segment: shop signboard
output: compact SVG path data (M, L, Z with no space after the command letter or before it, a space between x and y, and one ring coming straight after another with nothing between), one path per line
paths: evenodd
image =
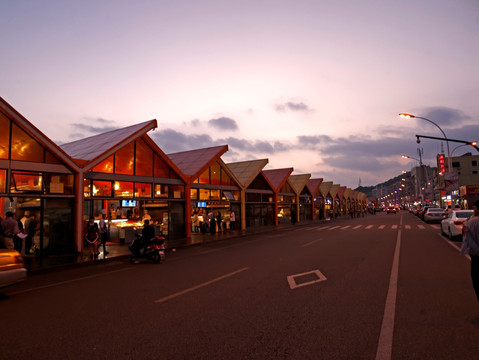
M458 188L458 173L456 172L452 172L444 174L445 190L448 191L457 190Z

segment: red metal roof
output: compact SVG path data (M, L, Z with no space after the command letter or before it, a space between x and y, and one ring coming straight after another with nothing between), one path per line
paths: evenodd
M262 171L265 177L272 186L274 192L277 193L281 188L287 180L290 175L293 171L295 169L291 168L285 168L281 169L277 169L265 170Z
M218 146L181 152L166 155L178 166L178 167L182 172L191 178L190 181L194 181L199 176L210 166L222 156L228 149L228 145Z
M314 196L317 192L320 186L323 181L323 178L318 178L320 179L309 179L306 185L311 194Z

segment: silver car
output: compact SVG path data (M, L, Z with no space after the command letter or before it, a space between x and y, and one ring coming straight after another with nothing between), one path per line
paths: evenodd
M441 230L443 234L448 236L452 240L453 238L460 237L462 238L462 233L464 222L473 215L473 210L452 210L448 215L441 223Z
M444 218L444 209L440 208L428 208L424 214L424 221L427 222L441 222Z

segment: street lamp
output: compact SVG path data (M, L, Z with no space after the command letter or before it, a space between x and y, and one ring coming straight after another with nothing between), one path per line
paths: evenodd
M416 118L424 120L429 122L436 126L441 132L443 135L446 141L447 152L448 156L448 172L452 172L452 160L450 154L449 147L449 143L447 137L441 127L431 120L426 118L406 113L400 113L399 116L403 118Z
M466 143L462 145L460 145L454 148L451 152L451 156L452 156L455 150L461 147L466 146L471 146L475 147L477 145L477 141L471 141L473 142Z

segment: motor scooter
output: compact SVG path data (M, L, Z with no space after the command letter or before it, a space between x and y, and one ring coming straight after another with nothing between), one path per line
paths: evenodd
M157 264L165 260L165 249L164 244L165 238L162 236L157 236L149 240L143 239L142 235L138 233L135 233L135 238L133 242L129 247L131 254L130 259L130 263L138 263L141 259L145 259L150 260Z

